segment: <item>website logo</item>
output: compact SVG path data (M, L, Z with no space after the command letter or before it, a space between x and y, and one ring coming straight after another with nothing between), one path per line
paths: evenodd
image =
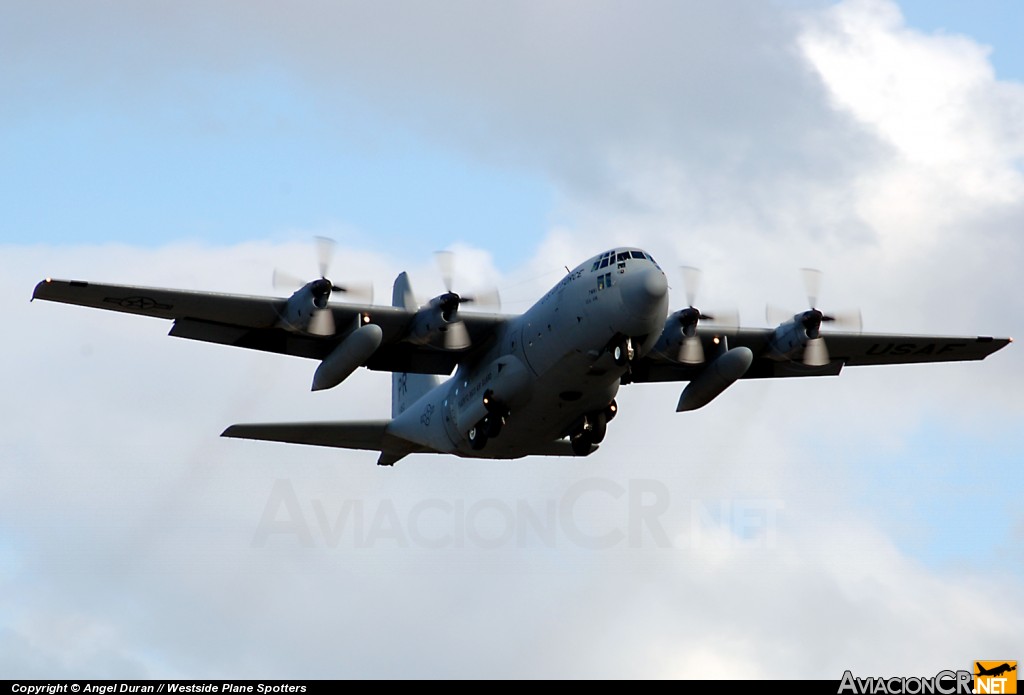
M973 694L1017 694L1017 661L974 661L973 669L974 683Z
M855 676L848 669L843 675L838 691L838 695L965 695L971 694L971 672L966 670L944 670L932 677L880 677L876 676L862 677Z

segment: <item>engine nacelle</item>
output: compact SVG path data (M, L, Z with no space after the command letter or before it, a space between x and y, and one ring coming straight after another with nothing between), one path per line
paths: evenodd
M677 412L694 410L704 406L719 395L747 372L753 361L753 352L747 347L738 347L726 351L714 360L684 389L677 406Z
M674 361L678 355L683 341L687 333L682 320L685 312L690 310L681 310L669 315L664 325L663 331L650 352L653 355L669 359ZM691 329L691 335L695 333L695 321Z
M788 360L802 351L808 339L806 331L798 324L794 322L789 322L776 328L766 356L776 360Z
M445 320L444 313L439 307L427 306L419 310L414 317L406 339L410 342L423 345L438 341L441 330L447 327L450 322Z
M429 345L449 350L462 350L470 347L471 343L468 331L458 312L460 302L465 301L455 293L449 292L431 300L429 304L418 311L414 317L405 340L416 344Z
M821 314L815 310L811 310L802 314L797 314L790 320L780 325L776 328L770 344L765 356L776 361L785 361L793 359L801 355L809 340L815 339L820 336Z
M323 278L309 283L298 290L287 300L279 321L278 325L290 331L303 333L309 331L310 324L316 312L327 307L332 288L331 282Z
M311 391L328 389L338 385L354 372L357 368L364 365L379 347L383 338L382 329L375 324L368 324L360 327L344 338L341 342L322 362L314 374Z

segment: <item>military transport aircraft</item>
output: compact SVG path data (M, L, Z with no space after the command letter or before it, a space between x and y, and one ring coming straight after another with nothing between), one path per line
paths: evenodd
M311 389L334 388L360 367L392 372L392 419L345 422L242 424L230 426L221 436L376 451L379 465L391 465L412 453L445 453L470 458L512 459L533 455L589 455L597 449L617 411L615 396L623 383L689 381L678 402L677 412L702 408L739 379L838 375L844 366L981 360L1011 342L1010 338L864 334L857 331L821 333L822 324L841 324L840 317L816 308L815 273L807 272L810 309L787 317L774 328L721 327L694 306L693 287L688 287L687 306L670 314L666 274L648 252L624 246L594 256L572 270L524 314L514 316L460 311L461 305L486 298L462 296L451 290L451 271L444 273L448 291L418 307L406 273L395 279L392 307L363 303L329 304L330 295L354 290L328 281L324 253L321 259L321 277L305 284L287 299L233 295L47 279L36 285L33 298L174 320L169 335L319 360Z

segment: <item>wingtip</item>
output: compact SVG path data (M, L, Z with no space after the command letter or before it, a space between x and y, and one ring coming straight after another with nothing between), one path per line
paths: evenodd
M38 282L34 288L30 301L33 301L40 296L40 290L51 284L54 280L50 277L47 277L42 280Z

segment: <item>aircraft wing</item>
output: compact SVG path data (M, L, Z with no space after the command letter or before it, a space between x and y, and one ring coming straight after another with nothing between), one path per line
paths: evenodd
M383 343L366 365L369 369L448 375L466 353L445 350L403 342L415 313L406 309L373 305L330 303L337 331L335 335L327 336L293 333L277 326L287 299L48 279L37 284L31 298L146 316L174 321L169 335L197 340L321 360L331 353L338 344L367 317L383 330ZM460 318L465 322L474 350L482 346L509 317L499 315L460 312Z
M742 378L772 378L838 375L844 366L877 365L981 360L1012 342L1011 338L927 336L919 335L822 332L831 361L822 367L810 367L797 360L778 361L767 357L774 329L741 329L727 335L700 327L698 333L709 361L696 365L683 364L659 355L648 355L634 363L631 376L633 382L689 381L701 373L720 348L713 340L720 335L729 348L746 346L754 353L754 362Z

